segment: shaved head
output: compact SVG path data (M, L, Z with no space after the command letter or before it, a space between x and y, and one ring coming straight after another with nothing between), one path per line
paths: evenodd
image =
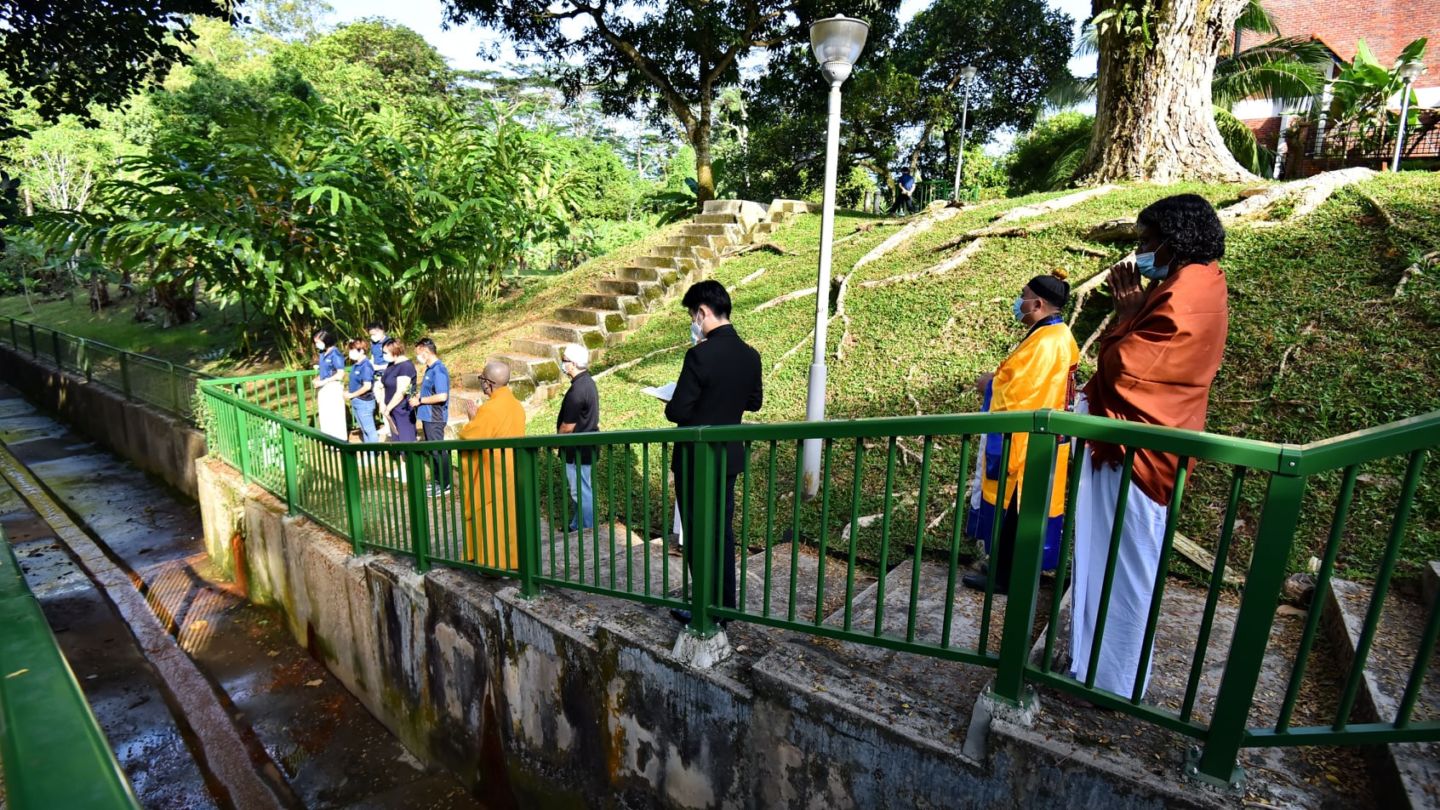
M486 365L483 372L483 376L497 386L507 386L510 380L511 372L510 367L505 363L499 360L491 360Z

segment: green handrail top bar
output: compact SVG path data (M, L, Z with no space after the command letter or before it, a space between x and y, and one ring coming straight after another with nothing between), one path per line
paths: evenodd
M662 428L575 434L547 434L504 439L407 442L404 447L415 451L505 449L589 446L652 442L790 441L804 439L880 438L920 434L939 435L970 435L989 432L1038 432L1072 435L1113 443L1142 442L1147 448L1278 472L1284 451L1291 446L1243 438L1119 421L1100 417L1044 410L833 420L821 422L749 423L737 425L688 428ZM219 397L248 413L287 423L305 437L343 448L351 445L224 390L227 383L250 382L315 373L301 371L201 381L208 394ZM398 449L384 446L375 449Z
M1376 460L1382 458L1440 446L1440 409L1429 413L1328 439L1313 442L1302 447L1299 469L1301 473L1307 475Z
M57 334L74 341L82 341L86 344L133 357L162 366L171 367L178 371L197 377L201 381L218 379L213 375L143 353L126 350L99 340L81 337L46 326L10 316L5 316L8 320L31 327L45 330L50 333Z
M74 675L60 651L39 604L28 589L7 538L0 532L0 627L5 628L0 634L0 760L7 806L13 810L122 810L138 810L141 806L113 753Z

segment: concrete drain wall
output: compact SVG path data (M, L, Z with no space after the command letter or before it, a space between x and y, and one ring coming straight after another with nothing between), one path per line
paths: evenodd
M692 669L669 657L676 625L649 612L637 620L612 601L554 590L527 601L508 582L439 568L420 576L408 561L385 555L352 556L348 544L310 521L288 516L282 504L222 463L206 458L196 466L206 543L212 557L247 584L252 600L282 608L291 629L421 760L451 769L492 807L896 807L1138 807L1215 806L1203 791L1186 796L1148 784L1141 775L1109 771L1085 752L1052 745L1027 731L995 721L987 763L972 762L951 748L887 724L862 705L849 706L758 667L737 676Z

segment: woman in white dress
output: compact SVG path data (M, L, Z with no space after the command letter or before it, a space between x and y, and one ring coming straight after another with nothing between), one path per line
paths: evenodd
M344 360L336 346L337 340L332 333L322 330L315 334L314 343L319 355L314 385L317 390L317 427L322 432L343 441L348 438L343 380L344 376Z

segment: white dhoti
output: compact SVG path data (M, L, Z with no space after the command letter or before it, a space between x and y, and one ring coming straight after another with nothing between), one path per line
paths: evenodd
M317 389L317 428L322 432L343 441L349 437L346 422L346 406L342 384L338 381L325 384Z
M1158 568L1168 509L1147 496L1132 480L1129 490L1110 599L1096 669L1095 686L1129 698L1133 690ZM1118 466L1096 469L1088 446L1085 451L1076 501L1071 646L1073 676L1082 681L1086 680L1097 621L1122 471ZM1148 687L1151 662L1147 662L1144 678Z

